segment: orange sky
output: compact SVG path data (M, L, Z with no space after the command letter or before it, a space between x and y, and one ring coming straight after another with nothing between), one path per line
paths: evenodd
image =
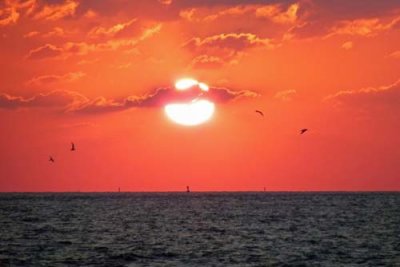
M375 1L319 0L280 1L268 0L185 0L132 1L124 0L3 0L0 4L0 191L115 191L119 187L127 191L167 191L184 190L187 184L194 190L285 190L400 190L400 3L396 0ZM215 116L207 123L193 128L174 124L165 117L162 106L175 81L182 77L192 77L208 84L217 97ZM70 141L76 142L77 151L69 152ZM310 128L309 132L299 136L300 128ZM57 160L53 165L47 160L50 154ZM264 119L255 112L255 108L264 111Z

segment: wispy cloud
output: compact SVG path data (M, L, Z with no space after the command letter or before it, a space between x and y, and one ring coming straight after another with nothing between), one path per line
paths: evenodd
M294 95L297 93L296 90L284 90L286 91L281 91L277 92L274 96L275 98L280 100L283 101L291 101Z
M329 96L325 98L325 101L332 103L338 107L345 107L358 109L363 110L368 112L385 111L390 111L391 114L396 114L400 115L400 79L392 84L378 87L372 87L364 88L356 90L348 90L340 91L335 94Z
M211 47L228 48L236 51L245 49L251 47L259 46L272 47L271 40L267 38L262 38L252 33L223 33L216 35L210 36L203 38L197 37L193 38L186 43L185 46L198 48Z
M343 43L341 47L346 50L349 50L353 48L353 43L352 41L348 41L344 43Z
M85 55L91 52L113 51L120 49L131 49L137 45L140 42L149 38L158 33L161 29L161 24L157 24L153 26L144 30L138 37L126 39L111 39L107 41L99 42L68 42L62 45L58 46L51 44L46 44L37 48L30 50L26 58L36 60L52 58L66 58L73 55Z
M326 37L329 37L335 35L355 35L368 37L377 35L378 33L392 29L394 27L400 23L400 16L384 23L381 19L377 18L365 19L361 19L342 21L333 27L330 32Z
M43 6L42 9L35 13L34 17L32 18L36 19L51 20L56 20L64 18L69 16L73 16L75 14L76 10L79 5L79 1L73 0L66 0L66 1L60 4L56 4L46 5Z
M39 86L56 83L59 82L73 82L78 80L85 76L86 74L82 72L72 72L62 75L44 75L32 78L32 79L26 82L26 85L31 86Z
M270 49L277 46L268 38L262 38L255 34L251 33L221 33L223 34L214 35L203 38L197 37L193 38L186 42L183 46L195 55L190 64L191 67L200 68L218 67L228 63L237 63L238 58L248 49L257 47Z
M48 93L43 93L27 98L22 97L18 96L14 96L7 94L0 94L0 107L8 109L25 108L62 108L67 111L78 103L86 102L88 99L82 95L76 92L63 90L55 90Z
M137 21L137 19L133 19L126 22L122 22L111 26L109 27L98 26L91 29L88 34L89 37L92 38L109 37L107 38L113 37L130 27Z

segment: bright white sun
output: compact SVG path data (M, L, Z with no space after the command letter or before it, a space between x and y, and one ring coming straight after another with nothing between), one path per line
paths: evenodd
M201 124L209 120L213 116L215 109L214 103L208 100L197 97L185 103L171 103L166 105L164 109L167 116L170 119L174 122L186 126L193 126ZM175 84L175 88L179 91L188 90L196 86L202 91L208 91L209 89L207 85L199 82L193 79L179 79Z

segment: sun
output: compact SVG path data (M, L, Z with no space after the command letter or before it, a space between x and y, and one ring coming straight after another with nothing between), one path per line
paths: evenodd
M182 103L183 102L175 103L171 102L164 107L165 114L169 119L178 124L186 126L194 126L199 125L206 122L211 119L214 113L215 109L215 104L209 100L201 97L201 91L207 92L209 88L205 83L201 83L196 80L188 78L178 80L175 84L175 88L177 91L196 90L200 89L199 96L195 97L189 101Z

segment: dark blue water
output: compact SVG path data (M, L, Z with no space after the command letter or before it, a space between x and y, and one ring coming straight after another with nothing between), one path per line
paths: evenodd
M111 193L83 194L0 194L0 266L216 266L400 266L400 194L395 193L185 193Z

